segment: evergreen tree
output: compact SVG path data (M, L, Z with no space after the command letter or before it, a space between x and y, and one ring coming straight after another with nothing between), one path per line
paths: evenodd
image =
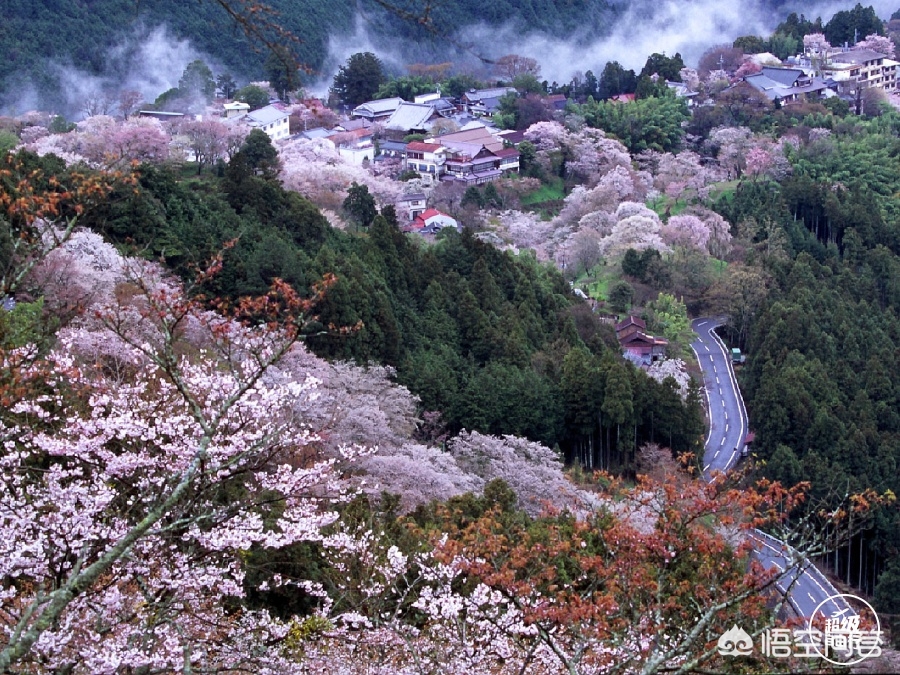
M342 104L353 107L373 99L379 88L387 80L382 62L372 52L365 52L352 54L346 65L341 66L333 81L332 92Z
M378 214L374 197L369 193L368 186L359 184L353 182L343 203L343 208L358 226L368 227Z

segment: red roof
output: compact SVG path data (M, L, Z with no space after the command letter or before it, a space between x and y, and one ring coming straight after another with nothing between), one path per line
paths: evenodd
M641 319L632 315L631 314L628 318L622 321L615 326L616 332L619 332L628 327L633 325L637 326L641 329L646 330L646 323Z
M429 208L417 217L425 221L436 216L446 215L441 212L433 208Z
M498 150L493 153L494 155L499 157L518 156L521 154L517 149L513 148L503 148L505 149Z
M433 152L442 147L441 145L416 141L407 144L406 149L409 150L423 152Z

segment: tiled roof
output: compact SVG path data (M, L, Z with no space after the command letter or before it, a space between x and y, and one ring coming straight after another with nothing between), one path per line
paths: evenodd
M853 49L849 51L832 55L831 60L832 62L856 64L862 64L869 61L888 58L887 56L873 50L865 49Z
M403 102L399 106L384 123L385 128L389 129L405 131L415 129L424 129L428 120L435 114L434 107L429 104L423 104L407 103Z
M279 110L273 106L269 105L254 111L248 112L247 117L254 122L260 125L267 125L285 118L289 116L286 112Z
M375 100L364 103L353 109L352 114L357 115L368 113L374 115L385 115L390 113L398 108L400 104L404 102L402 98L398 97Z
M414 141L406 144L406 149L409 150L419 152L434 152L438 150L442 147L440 144L428 143L418 141Z

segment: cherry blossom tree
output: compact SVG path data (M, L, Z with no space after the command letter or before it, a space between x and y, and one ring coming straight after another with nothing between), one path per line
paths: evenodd
M376 176L365 168L348 163L338 154L333 143L327 139L290 141L279 148L279 154L282 164L281 180L287 189L299 192L321 207L336 210L340 209L349 189L353 182L367 186L379 205L393 204L407 185L384 176Z
M709 144L717 150L717 158L720 166L726 173L729 178L739 178L746 167L746 154L752 146L752 132L744 127L718 127L711 132L709 138Z
M197 167L197 173L201 174L203 167L213 165L216 160L224 156L230 131L229 127L222 123L215 120L205 120L201 121L187 121L182 124L180 130L188 139L188 148L192 151Z
M771 153L765 149L760 147L754 147L747 152L746 157L746 172L755 179L766 172L772 166L773 162Z
M64 176L46 175L42 168L30 168L22 157L8 154L0 160L0 226L3 232L3 263L0 267L0 293L4 296L14 295L36 265L54 250L64 245L73 235L80 214L109 194L115 182L134 183L134 177L111 174L91 176L78 172L69 172Z
M888 58L895 59L895 43L888 37L875 34L867 36L855 44L853 50L863 50L861 49L871 50L884 55Z
M10 401L1 422L4 445L0 455L5 495L0 513L0 578L5 579L0 619L9 638L0 653L0 671L39 662L50 669L84 673L134 669L186 671L199 664L226 670L251 667L257 672L283 672L292 665L266 646L280 643L289 629L263 611L232 611L226 599L239 602L246 595L240 552L255 548L278 548L300 541L320 539L322 528L335 519L319 502L332 488L329 462L305 461L303 449L316 439L294 414L294 400L309 395L315 381L276 382L268 376L269 367L281 359L299 337L300 322L291 320L277 328L274 317L303 316L312 305L281 284L263 299L242 302L236 310L255 326L202 310L151 268L135 262L137 275L130 280L130 292L118 292L114 303L60 334L58 347L38 361L28 349L2 354L3 388ZM130 377L113 379L86 347L93 332L131 368ZM187 334L193 336L192 357L185 352ZM225 498L239 491L240 500Z
M534 144L536 149L536 161L547 175L558 174L564 164L568 176L581 183L593 186L603 175L617 167L631 168L631 159L624 145L619 142L609 138L600 130L588 127L584 127L577 131L570 131L557 122L539 122L529 127L525 134L525 138Z
M706 252L710 233L709 229L703 221L692 215L671 216L661 229L660 234L664 242L671 246L678 246L700 250Z
M733 79L736 83L742 80L746 77L761 72L762 67L758 62L746 58L739 68L735 71Z
M825 62L828 58L829 53L831 49L831 45L822 33L812 33L804 36L803 39L804 52L809 58L815 70L820 71Z

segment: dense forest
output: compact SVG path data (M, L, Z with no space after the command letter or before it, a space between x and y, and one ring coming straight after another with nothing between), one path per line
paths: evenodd
M228 298L264 292L276 277L304 290L328 273L336 274L337 281L317 309L318 320L309 327L308 345L320 356L362 363L375 362L395 367L397 380L421 398L422 410L439 412L451 433L464 428L486 433L519 435L562 449L568 457L581 459L586 466L629 469L636 448L649 440L664 443L679 453L696 448L703 421L696 389L684 405L674 381L660 383L618 358L610 325L599 323L586 304L575 297L559 273L526 254L515 257L473 237L471 231L445 232L436 246L422 246L400 232L390 207L362 234L349 234L332 228L316 208L300 195L287 192L274 180L259 176L241 152L223 170L223 176L184 181L165 168L146 166L139 170L139 190L126 186L106 203L87 213L81 222L118 244L134 246L150 259L161 259L186 276L194 265L214 255L228 240L236 243L225 253L223 271L206 292Z
M869 121L809 115L790 131L814 139L789 152L794 174L778 183L759 181L743 183L722 210L734 222L749 227L757 247L755 264L768 275L758 280L765 298L751 329L740 336L732 324L732 339L752 354L741 379L765 474L789 484L812 481L812 503L834 505L845 495L870 487L882 492L900 490L896 465L900 450L897 379L894 375L900 337L900 230L897 226L898 204L897 157L900 150L900 118L893 112ZM881 510L868 524L869 530L827 561L842 579L874 594L884 612L897 613L897 555L900 527L895 508Z
M53 103L53 91L75 87L74 79L101 75L118 84L124 82L137 61L148 60L147 68L163 54L142 51L152 28L165 24L171 39L188 40L191 46L241 81L264 79L267 54L258 40L250 40L218 2L205 0L187 5L176 0L73 2L63 0L15 1L4 3L4 22L0 29L0 49L5 54L0 64L0 101L14 101L25 95L37 95L40 100ZM265 3L274 13L252 15L261 27L270 21L298 39L288 43L298 62L309 68L310 78L315 81L328 53L329 36L351 32L358 8L368 31L376 40L381 36L400 37L417 41L417 52L409 62L424 62L447 51L441 46L463 26L479 23L537 26L561 36L583 25L587 16L594 27L601 31L614 13L605 0L579 0L564 3L502 1L488 5L470 1L436 4L428 13L426 22L409 21L424 11L420 6L384 3L395 11L387 11L375 3L364 3L359 7L316 0L275 0ZM285 42L278 34L267 33L269 39ZM96 45L109 45L107 50L98 50Z
M731 662L715 648L727 628L740 625L757 635L780 621L774 574L753 564L751 528L775 531L871 600L884 618L900 614L900 380L900 103L872 90L857 100L776 102L730 85L749 69L740 47L792 51L820 30L836 43L852 30L892 32L860 5L825 22L793 14L769 37L749 36L709 49L695 71L677 55L652 54L639 75L616 64L564 86L519 77L523 90L504 99L494 122L521 131L521 173L476 188L440 182L427 199L463 224L426 238L403 233L395 202L423 184L401 181L399 163L345 163L331 140L294 138L275 147L259 129L229 135L218 121L188 121L179 126L97 114L74 128L46 115L7 119L0 171L0 462L5 498L0 509L0 672L232 671L439 674L648 672L816 670L818 663L775 660L760 652ZM82 59L85 69L108 73L127 64L46 37L52 23L105 44L115 24L161 16L178 35L203 35L214 55L224 28L245 53L243 37L214 1L188 9L162 1L135 6L108 2L108 21L91 21L98 4L15 4L0 37L22 74L34 67L47 86L56 75L24 45L27 32L53 57ZM691 355L689 316L728 316L721 337L748 357L736 369L755 437L739 472L707 482L696 480L706 417ZM586 12L601 26L624 8L591 2L437 5L430 20L462 26L468 17L572 30ZM284 4L280 22L302 37L300 59L319 64L329 28L352 25L346 8ZM644 370L621 354L611 312L641 314L652 333L667 339L667 359ZM218 148L194 163L171 149L204 125L222 132ZM413 37L437 33L374 7L372 29ZM661 82L680 79L706 104L692 108ZM545 104L550 92L572 97L563 111ZM413 75L382 81L382 92L409 85ZM627 105L604 100L627 89L638 97Z

